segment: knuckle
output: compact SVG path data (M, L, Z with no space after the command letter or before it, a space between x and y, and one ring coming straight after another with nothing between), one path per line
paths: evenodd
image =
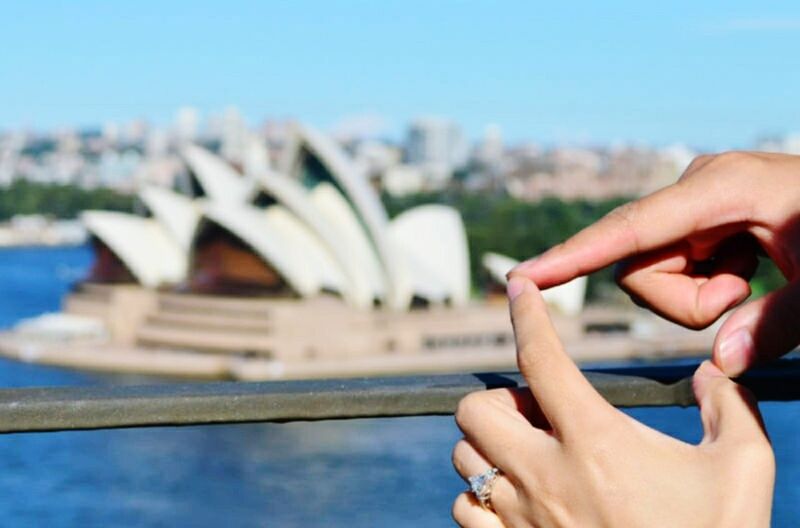
M618 230L625 234L630 240L630 246L634 249L633 253L639 253L639 242L636 228L637 222L641 215L641 205L639 201L632 201L624 204L615 208L607 214L607 219L615 224Z
M682 322L684 326L692 330L702 330L708 327L714 320L701 310L698 308L688 311L686 319Z
M467 395L459 401L455 414L455 419L456 423L461 430L470 429L476 418L481 415L486 405L486 398L484 393L478 392L474 392Z
M738 164L745 162L749 162L754 157L750 154L742 151L731 150L733 151L729 151L723 152L715 156L712 161L717 165L726 166Z
M631 201L616 207L609 212L608 216L618 222L625 224L631 224L635 219L639 206L637 201Z
M543 354L538 353L538 350L530 343L523 343L518 346L517 362L519 370L522 372L533 372L538 370L542 366L543 360Z
M679 183L683 183L692 182L699 179L705 180L709 178L714 179L718 176L723 176L727 179L738 171L749 166L758 161L758 157L749 152L732 150L712 155L702 155L695 158L679 179Z
M468 448L466 440L462 439L457 442L453 448L451 455L451 461L453 466L459 473L462 468L463 470L463 462Z
M680 181L684 180L690 177L703 165L707 163L713 159L715 155L707 154L703 154L697 156L692 160L678 180Z
M522 343L518 345L517 364L520 371L525 375L536 375L541 378L540 374L547 373L553 376L564 375L570 374L565 369L569 362L564 359L564 351L559 341L543 338L536 341L530 341Z
M741 175L749 178L751 170L755 164L759 162L759 158L750 153L741 151L728 151L717 155L708 165L715 175L714 181L725 182L729 182L731 178Z
M693 330L702 330L710 326L720 316L723 309L709 304L703 299L698 291L695 295L694 301L687 308L684 315L681 316L681 324L684 326Z

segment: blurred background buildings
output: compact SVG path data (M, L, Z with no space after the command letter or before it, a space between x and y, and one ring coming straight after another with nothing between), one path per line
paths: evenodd
M334 133L333 137L361 164L368 168L371 180L379 191L396 196L458 188L463 190L505 192L517 199L534 202L546 197L566 199L599 199L641 196L675 181L698 151L684 144L655 147L642 144L627 144L576 146L571 144L504 143L502 129L496 124L487 125L483 137L471 143L457 122L443 117L427 116L414 119L408 124L404 137L395 140L384 137ZM127 194L146 184L174 187L182 169L177 153L182 145L195 141L241 167L245 164L248 141L262 142L278 158L286 141L290 122L286 120L266 120L260 126L250 127L238 109L231 106L216 114L203 117L198 109L186 106L176 110L173 123L159 128L142 119L124 123L107 123L98 129L61 129L50 131L0 130L0 186L5 187L16 181L75 185L86 189L109 188ZM752 150L800 154L800 135L788 135L755 140Z
M674 182L698 151L682 143L659 148L638 144L577 146L568 144L504 143L502 129L497 125L487 125L483 138L471 143L457 122L448 118L427 116L415 119L408 124L404 137L397 140L375 137L333 134L359 164L367 167L373 183L380 191L397 196L455 188L477 191L503 191L520 200L534 202L546 197L569 199L602 199L618 196L639 196ZM62 129L50 131L7 130L0 132L0 186L6 187L16 181L75 185L86 189L107 188L129 194L145 183L173 188L182 169L176 150L187 143L195 141L241 167L245 164L248 141L262 142L278 155L287 138L289 121L268 119L260 126L250 128L237 107L230 106L219 113L203 117L196 108L183 107L176 110L174 120L169 126L157 127L142 119L124 123L107 123L98 129ZM768 137L753 143L754 150L800 154L800 135L787 135L783 137Z

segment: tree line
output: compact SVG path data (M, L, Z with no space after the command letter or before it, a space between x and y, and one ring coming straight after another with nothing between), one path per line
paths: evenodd
M25 180L17 180L0 190L0 220L5 221L16 215L40 214L60 219L67 219L76 218L82 210L93 209L99 209L129 212L133 210L134 196L105 188L86 189L72 184L38 183Z

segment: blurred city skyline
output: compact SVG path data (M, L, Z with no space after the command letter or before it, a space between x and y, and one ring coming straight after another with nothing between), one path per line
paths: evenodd
M800 29L800 6L786 1L756 6L743 2L644 4L634 2L551 4L520 2L319 2L142 2L125 4L88 1L17 3L6 6L0 33L2 82L0 86L0 131L102 128L109 123L124 123L144 119L156 126L170 126L179 107L190 106L206 117L235 104L251 127L268 118L295 118L331 132L349 129L401 141L409 122L421 115L443 115L461 124L470 141L481 137L487 125L498 124L509 143L532 141L548 144L594 144L641 143L663 146L683 142L703 150L751 147L763 136L783 136L798 130L800 70L793 48Z

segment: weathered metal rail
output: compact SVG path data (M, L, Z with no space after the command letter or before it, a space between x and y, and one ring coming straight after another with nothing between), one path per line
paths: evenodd
M240 382L51 388L0 389L0 433L257 422L279 422L338 419L452 414L459 400L469 392L501 387L512 387L525 385L518 373L486 373L412 377L246 383ZM694 404L690 378L695 366L688 365L589 370L584 372L597 390L614 405L622 407L643 406L688 406ZM800 399L800 359L782 361L748 373L740 381L754 391L761 401L783 401Z

